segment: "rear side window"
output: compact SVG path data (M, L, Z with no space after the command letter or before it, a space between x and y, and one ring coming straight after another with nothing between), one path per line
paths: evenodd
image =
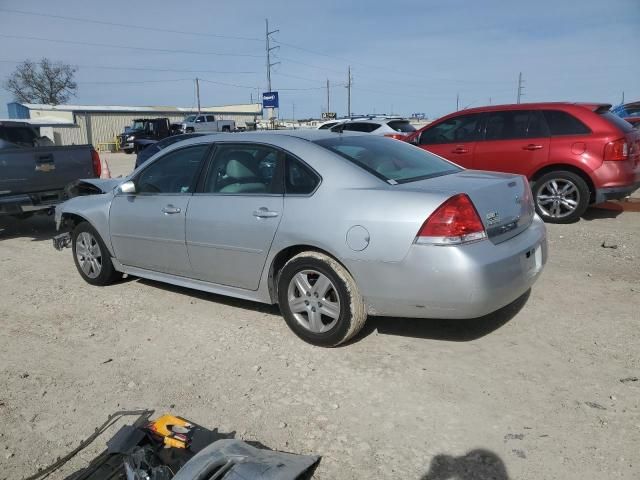
M626 133L633 131L633 125L617 115L609 111L606 112L602 113L601 112L600 116L619 129Z
M285 180L285 190L286 194L294 194L304 195L311 194L315 189L320 181L318 177L310 168L294 157L287 155L286 157Z
M405 183L458 172L462 169L424 150L413 146L405 142L397 141L375 135L369 136L342 136L315 141L315 143L339 155L374 175L392 184Z
M212 115L208 115L205 117L207 122L214 122L215 120L214 116Z
M407 121L392 121L387 123L388 126L392 129L398 132L403 132L407 133L414 132L417 130Z
M348 131L353 131L369 133L372 132L380 127L380 124L372 123L355 122L351 123L346 123L343 130Z
M327 123L320 126L319 129L323 130L325 129L329 129L339 123L337 122L330 122L332 123Z
M574 135L587 134L591 133L590 129L582 122L573 116L563 111L555 110L547 110L543 111L551 136L568 135Z
M34 142L37 136L34 130L28 127L16 126L18 127L4 127L0 126L0 140L19 146L32 147L34 146Z
M486 116L484 140L504 140L543 137L548 136L547 128L544 120L540 112L527 110L508 110L504 111L489 112Z
M477 114L463 115L448 119L432 127L429 127L421 133L420 144L436 144L451 143L473 141L477 139L478 123L480 116Z

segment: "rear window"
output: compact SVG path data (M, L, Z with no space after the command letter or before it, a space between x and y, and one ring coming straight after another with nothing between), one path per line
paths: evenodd
M414 132L417 130L407 121L392 121L387 123L388 126L394 130L398 132L403 132L407 133Z
M601 117L608 121L608 122L621 130L626 133L633 131L633 126L628 122L622 118L615 114L609 111L600 114Z
M591 133L590 129L579 120L566 112L557 110L545 110L544 115L549 128L550 133L552 136L561 135L572 135L587 134Z
M408 143L377 136L355 136L341 135L335 137L316 141L317 144L339 155L376 176L392 184L410 182L444 175L458 172L462 169L422 149L413 146Z
M15 126L0 126L0 140L19 146L28 147L33 147L35 139L38 137L35 132L31 127Z
M347 131L352 131L369 133L372 132L380 127L380 124L375 123L355 122L351 122L349 123L345 123L342 130ZM334 129L339 127L337 125Z

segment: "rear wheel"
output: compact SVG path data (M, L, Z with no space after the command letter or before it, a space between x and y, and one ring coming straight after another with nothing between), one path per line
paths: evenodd
M555 171L545 174L534 182L533 191L536 211L545 222L552 223L571 223L578 220L588 207L590 198L589 188L583 178L573 172L565 171Z
M87 222L81 222L74 229L72 233L72 247L74 259L77 269L81 276L87 283L100 286L107 285L114 282L118 278L118 273L113 266L109 253L101 238L94 228Z
M296 255L285 264L280 273L278 283L278 298L281 311L286 322L296 335L307 342L317 346L330 347L344 343L358 333L364 324L367 316L365 306L354 280L346 269L331 257L318 252L307 251Z
M124 153L129 154L133 153L134 150L132 149L124 149Z

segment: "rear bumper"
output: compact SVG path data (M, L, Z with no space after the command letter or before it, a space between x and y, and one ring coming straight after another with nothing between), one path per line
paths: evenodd
M635 191L640 188L640 182L631 185L619 187L614 187L602 188L596 189L596 193L595 204L602 203L609 200L617 200L622 199L633 193Z
M22 194L6 196L0 196L0 216L9 215L18 215L36 211L49 209L53 207L64 200L64 191L53 191L51 192L43 192L35 194Z
M538 278L547 260L547 245L545 224L536 216L532 225L518 236L496 245L487 240L462 246L447 246L413 245L405 259L398 263L356 262L348 266L354 275L364 297L370 314L383 316L451 319L476 318L493 312L513 302L529 290Z

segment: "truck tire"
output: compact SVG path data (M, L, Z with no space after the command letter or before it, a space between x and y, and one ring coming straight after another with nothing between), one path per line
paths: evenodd
M536 212L547 223L573 223L581 217L589 206L590 198L589 187L583 178L577 174L569 171L557 170L546 173L534 182L532 190L534 198Z
M192 127L187 127L185 131L185 133L192 133L194 132L194 128Z
M123 150L125 154L129 154L133 153L133 149L125 149Z
M113 266L109 252L96 230L87 222L84 221L78 224L74 229L72 233L72 248L75 265L81 277L89 284L99 286L104 286L113 283L120 275Z
M227 132L227 133L231 131L229 126L223 126L221 131L223 132Z
M333 258L319 252L305 251L291 258L279 272L277 285L280 310L287 324L299 338L313 345L325 347L332 347L342 344L355 336L362 329L367 317L366 307L353 278L345 268Z

